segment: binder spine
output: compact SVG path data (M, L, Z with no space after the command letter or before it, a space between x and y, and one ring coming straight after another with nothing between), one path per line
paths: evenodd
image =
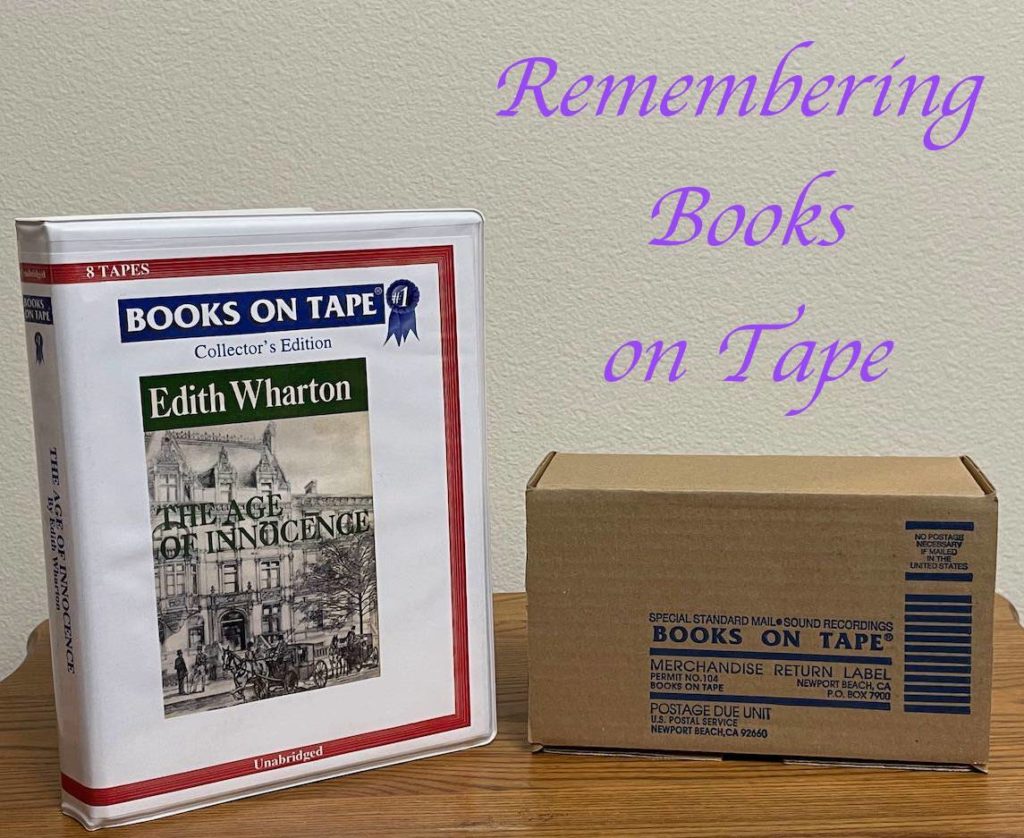
M75 540L72 522L75 499L69 491L68 452L66 445L58 352L61 313L55 299L60 287L35 281L36 275L23 272L22 288L42 521L42 544L48 595L50 637L55 701L58 725L60 759L62 774L83 778L87 733L85 729L83 699L81 611L76 583Z

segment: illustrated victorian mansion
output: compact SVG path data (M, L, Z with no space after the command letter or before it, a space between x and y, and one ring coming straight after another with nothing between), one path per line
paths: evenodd
M331 633L325 630L322 611L297 609L293 585L304 567L318 559L321 539L372 528L372 497L364 495L345 496L318 494L316 480L307 481L301 493L295 493L275 454L275 424L269 423L252 437L206 429L157 431L146 435L147 462L154 536L154 569L162 665L165 678L173 679L174 659L180 649L190 664L198 648L216 642L239 651L261 636L270 643L284 636L290 642L329 642ZM258 522L264 537L254 538L257 527L224 530L223 524L190 526L193 548L171 557L157 547L162 537L162 509L201 509L221 522L248 502L265 503L273 495L275 516ZM268 532L289 534L289 538L266 538Z

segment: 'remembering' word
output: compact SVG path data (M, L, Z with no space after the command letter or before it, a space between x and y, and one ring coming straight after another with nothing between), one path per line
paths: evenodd
M829 72L815 79L805 79L800 73L787 70L787 61L799 50L811 48L813 41L802 41L783 54L767 81L754 73L739 79L735 74L697 76L686 74L663 80L653 73L639 78L635 74L596 76L590 73L571 78L560 77L557 60L542 56L525 57L507 66L498 77L497 89L510 88L511 99L496 115L510 118L533 108L541 117L624 116L675 118L681 115L721 117L731 112L740 117L774 117L791 111L804 118L859 113L875 118L917 116L928 121L921 142L930 151L947 149L960 140L968 130L984 79L982 75L967 75L949 84L937 74L925 75L908 74L899 79L895 72L907 58L903 55L892 62L887 73L840 76Z
M651 239L649 244L663 246L683 245L702 238L706 227L706 241L712 247L718 247L736 239L751 247L763 244L778 233L783 247L794 242L801 246L815 245L825 247L838 244L847 233L842 214L854 210L853 204L839 204L825 214L820 203L809 201L808 194L813 184L820 179L833 177L835 170L820 172L809 180L798 195L791 212L787 213L780 204L769 204L751 213L741 204L732 204L719 211L705 211L711 199L711 191L699 186L687 186L669 190L654 203L651 218L668 218L664 234ZM811 227L826 225L825 235L818 235Z
M894 341L884 340L867 349L861 340L836 340L822 346L813 340L800 341L788 346L775 359L772 370L772 380L777 383L790 380L800 383L809 382L811 394L804 405L788 410L786 416L796 416L805 412L818 401L826 386L849 376L855 376L865 383L875 382L887 373L889 367L881 366L894 351ZM687 371L683 364L689 344L683 339L667 346L659 339L646 348L640 340L630 340L621 345L609 356L604 369L604 379L613 384L642 371L644 381L651 382L658 373L664 374L671 384L685 377ZM754 360L762 353L762 344L767 334L786 330L799 322L807 310L802 303L791 321L780 323L748 323L729 330L720 344L719 355L723 356L737 348L743 352L735 371L724 377L725 382L745 382ZM738 357L734 351L729 359Z

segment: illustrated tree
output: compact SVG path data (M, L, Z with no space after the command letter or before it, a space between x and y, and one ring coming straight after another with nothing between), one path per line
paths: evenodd
M315 612L322 613L324 629L339 630L351 624L352 619L358 620L359 633L363 635L366 618L377 609L377 595L375 549L373 532L366 532L322 542L317 559L300 573L295 588L297 607L307 619Z

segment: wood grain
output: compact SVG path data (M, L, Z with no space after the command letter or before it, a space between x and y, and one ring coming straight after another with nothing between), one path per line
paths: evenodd
M525 741L526 711L525 596L512 594L495 596L499 731L497 741L483 748L304 786L117 830L117 836L232 836L486 834L505 832L550 836L625 833L715 836L818 835L869 836L1024 835L1024 636L1007 601L997 600L991 765L989 775L791 765L762 760L698 761L531 753ZM0 834L21 836L83 835L81 826L58 813L58 763L46 624L32 633L27 661L0 686Z

